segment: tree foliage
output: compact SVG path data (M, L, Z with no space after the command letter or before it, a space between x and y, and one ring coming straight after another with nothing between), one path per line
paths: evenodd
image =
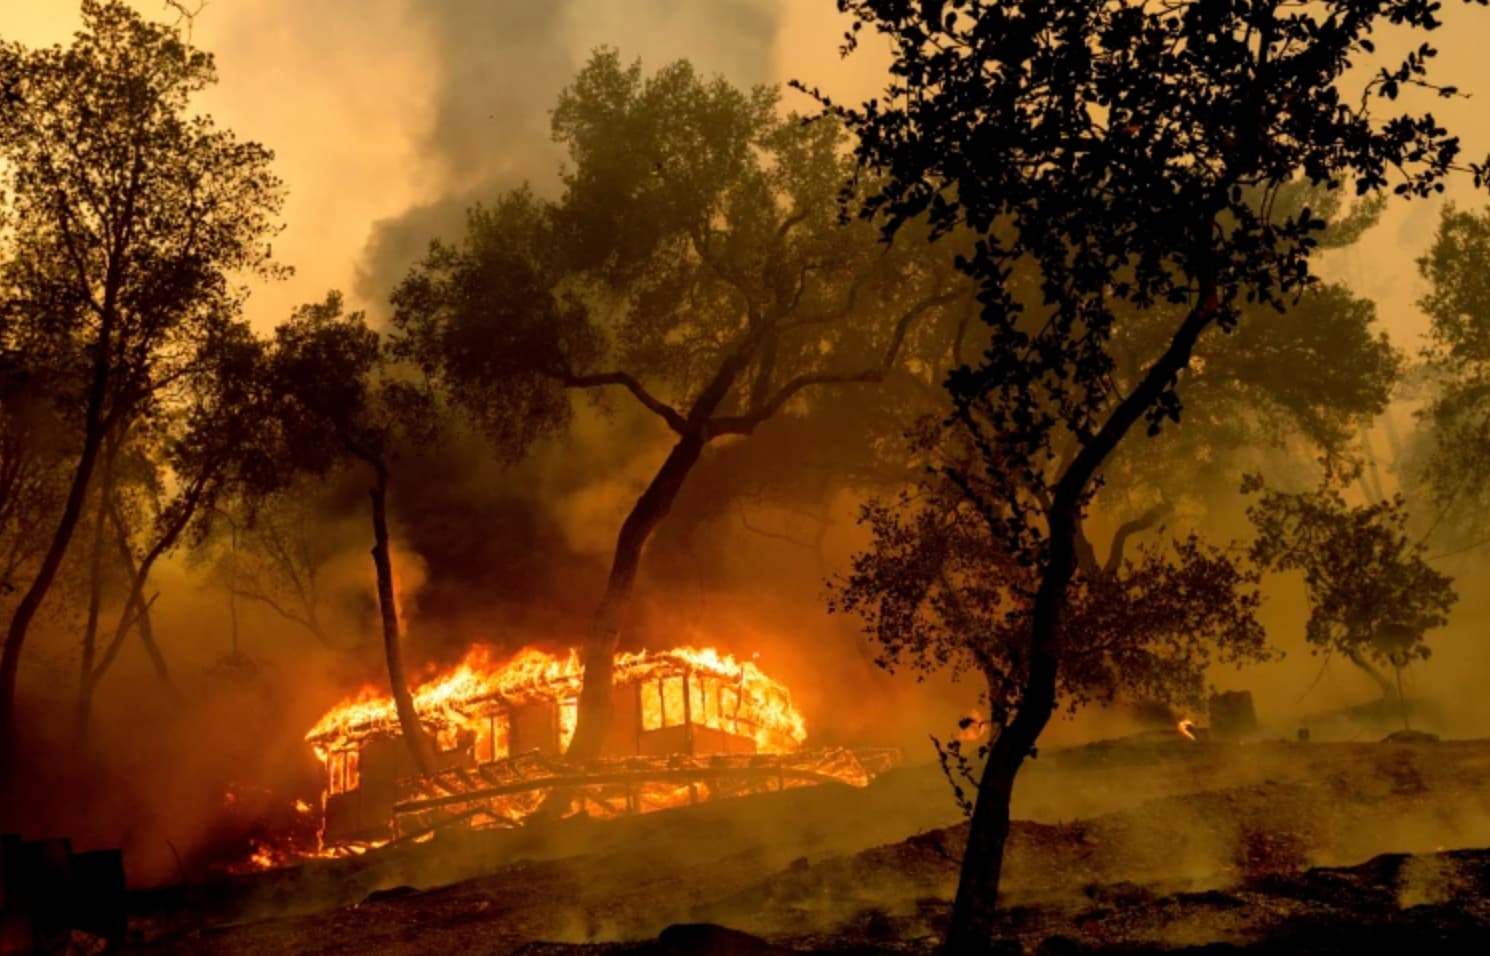
M977 283L990 346L978 361L949 377L958 441L973 452L967 465L946 470L1015 566L1034 570L1033 592L1017 606L1020 659L1028 661L1017 710L997 734L984 768L948 940L949 951L973 952L988 948L1014 778L1055 708L1072 632L1071 594L1079 579L1082 524L1108 461L1136 426L1154 437L1181 417L1181 387L1205 338L1235 333L1251 304L1286 310L1313 281L1311 264L1326 224L1318 209L1273 201L1289 186L1431 196L1460 164L1460 143L1428 113L1397 113L1390 105L1407 86L1431 89L1427 43L1375 72L1352 72L1373 54L1371 32L1389 25L1423 33L1439 27L1438 4L1427 0L1342 0L1304 5L1276 0L1154 3L1093 0L1039 6L1002 0L839 0L853 22L849 49L866 26L889 40L892 80L883 97L853 109L826 102L857 135L859 160L881 183L866 204L891 233L904 221L926 215L935 230L969 229L977 239L961 265ZM1133 361L1137 376L1120 384L1117 344L1131 310L1160 310L1168 324Z
M1433 569L1425 560L1426 545L1408 536L1406 499L1399 494L1383 502L1349 507L1337 486L1329 482L1312 492L1286 493L1267 488L1260 478L1250 475L1242 490L1259 495L1247 511L1258 532L1250 556L1260 566L1275 571L1302 571L1311 607L1305 637L1316 649L1338 652L1353 660L1364 658L1399 668L1429 656L1425 632L1444 625L1456 598L1450 577Z
M271 169L272 154L258 144L243 142L191 109L191 99L216 80L212 57L191 47L175 28L147 22L120 0L83 0L83 27L70 45L31 50L12 42L0 43L0 341L8 378L21 368L34 396L53 405L74 446L62 505L45 537L48 542L10 616L0 671L0 776L9 777L16 673L28 629L56 577L85 506L103 444L146 418L192 417L191 401L181 404L179 386L198 369L214 337L230 335L244 296L238 278L247 273L275 274L267 243L280 207L283 189Z
M1420 414L1425 440L1417 463L1419 474L1445 521L1440 522L1440 534L1457 546L1486 535L1485 506L1490 500L1490 379L1490 210L1472 211L1448 205L1443 210L1430 251L1417 262L1428 289L1418 304L1431 320L1425 354L1425 380L1431 390L1429 404Z
M437 243L394 294L399 346L511 456L566 427L572 410L570 392L627 396L669 429L677 442L623 522L586 651L586 687L572 753L596 752L609 724L610 667L643 548L668 513L706 447L720 438L750 436L770 419L798 414L827 386L878 383L931 352L944 355L950 327L966 312L969 284L951 268L951 251L906 238L886 247L872 224L840 215L839 195L853 168L840 122L777 116L774 90L738 90L721 79L705 79L683 61L649 75L602 49L563 93L553 115L554 136L569 151L559 198L549 201L521 188L472 211L460 244Z
M777 118L773 91L740 91L721 80L704 80L684 61L645 77L638 63L623 67L615 51L601 51L566 90L554 112L554 135L570 151L562 198L549 202L522 188L472 211L461 244L437 243L394 295L401 353L414 359L513 452L567 424L571 406L565 390L622 389L675 431L703 429L708 435L747 433L813 385L880 378L899 357L906 336L927 337L913 320L956 297L948 258L932 259L908 242L887 252L863 223L840 223L838 189L850 172L838 124Z
M1242 490L1261 495L1247 511L1258 532L1250 553L1260 567L1303 573L1310 609L1305 635L1315 652L1338 653L1375 681L1384 702L1397 699L1405 726L1408 722L1408 705L1402 693L1402 672L1411 664L1430 656L1425 632L1444 625L1457 598L1450 577L1433 569L1424 557L1426 545L1407 536L1406 500L1401 494L1361 506L1347 506L1339 489L1349 479L1327 471L1323 484L1313 492L1290 494L1267 489L1258 476L1248 476ZM1395 682L1377 667L1389 666L1397 673Z
M834 609L859 615L881 651L879 662L888 669L969 671L985 678L984 699L993 728L1001 728L1018 708L1028 676L1027 637L1028 602L1038 583L1036 570L1010 554L990 532L978 510L958 501L932 503L927 497L867 505L863 518L873 537L870 547L855 557L850 572L835 591ZM1119 540L1105 562L1085 561L1068 596L1067 636L1059 679L1059 694L1068 708L1135 697L1195 707L1203 703L1206 670L1213 662L1238 663L1267 657L1264 633L1253 615L1261 600L1255 571L1242 568L1228 552L1188 535L1125 552Z

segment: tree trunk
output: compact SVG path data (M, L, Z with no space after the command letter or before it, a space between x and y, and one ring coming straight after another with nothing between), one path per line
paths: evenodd
M1034 754L1035 744L1053 712L1056 699L1057 657L1049 650L1075 560L1068 560L1063 574L1053 567L1047 574L1037 601L1032 628L1033 652L1019 710L992 745L980 779L944 951L948 954L973 956L991 950L1004 851L1009 831L1011 802L1015 778L1026 757ZM1041 606L1052 600L1059 602L1049 607L1054 614L1041 614Z
M619 644L621 628L645 545L669 512L689 472L701 456L705 441L698 434L687 434L678 441L625 520L619 534L605 592L595 614L583 654L584 674L575 733L567 752L570 757L591 761L600 755L611 726L613 710L612 687L615 654Z
M375 544L371 551L376 571L377 591L390 684L402 732L419 772L426 776L433 775L436 769L433 749L420 723L409 688L402 656L400 628L395 595L386 515L387 467L381 463L375 463L376 485L370 490Z
M1030 633L1030 662L1017 713L992 745L979 787L945 947L948 954L977 954L990 950L1014 780L1026 756L1033 755L1036 742L1054 711L1057 691L1059 632L1069 589L1085 539L1080 526L1086 491L1102 464L1187 365L1199 336L1211 325L1219 311L1214 281L1207 277L1198 303L1182 322L1165 350L1145 373L1141 382L1121 401L1096 434L1086 441L1056 482L1047 513L1048 554L1032 609Z
M16 687L21 651L30 626L52 585L80 520L102 439L102 427L97 426L88 430L63 510L47 551L30 586L17 604L8 627L3 650L0 654L0 826L7 825L16 773L17 730L15 720Z
M106 499L108 481L107 476L98 496L89 571L89 602L79 664L79 681L75 706L75 732L80 742L87 740L94 684L93 676L99 620L102 606L104 533L106 521Z
M1389 704L1399 696L1396 684L1379 669L1357 651L1352 649L1345 652L1347 659L1371 679L1377 686L1382 696L1382 704Z
M1401 712L1401 716L1404 730L1411 731L1409 709L1403 688L1402 674L1405 665L1395 660L1393 660L1394 671L1395 669L1397 697Z
M1059 616L1078 558L1094 573L1114 573L1121 562L1124 544L1131 535L1152 525L1164 512L1153 509L1142 517L1124 524L1114 536L1107 565L1099 572L1091 547L1074 518L1064 521L1052 520L1052 536L1068 528L1069 544L1063 549L1052 540L1052 562L1043 581L1032 626L1032 662L1017 715L994 741L980 777L945 950L949 954L974 954L991 949L1003 859L1010 827L1012 794L1017 774L1027 756L1034 754L1036 742L1055 710L1058 660L1050 651Z
M30 627L54 581L80 519L101 446L108 430L105 413L110 375L110 358L113 345L114 312L120 277L118 260L110 264L99 332L95 342L84 416L83 443L62 513L37 573L13 612L0 656L0 830L11 822L15 796L17 732L15 717L16 690L21 650Z
M144 598L144 591L155 562L172 547L190 522L205 491L205 482L198 482L188 494L185 505L175 520L137 563L131 546L129 531L117 498L110 496L109 515L115 529L119 560L130 579L130 586L112 639L92 674L94 686L100 681L115 659L131 627L136 630L155 671L172 700L179 702L182 696L172 679L166 662L154 637L150 608L153 598L148 601Z
M141 578L141 595L138 601L138 610L135 627L157 678L162 682L171 698L179 703L183 696L170 674L167 663L154 636L150 602L143 599L144 578Z
M96 679L94 675L97 646L98 627L102 605L103 552L106 526L112 507L115 465L122 437L113 437L104 443L102 470L97 499L93 546L90 561L90 592L88 614L80 663L78 695L75 715L76 731L79 741L87 740Z

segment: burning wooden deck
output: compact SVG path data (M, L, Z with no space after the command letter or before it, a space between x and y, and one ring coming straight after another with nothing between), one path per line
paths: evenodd
M518 826L556 793L563 796L562 816L579 814L601 818L658 811L719 799L727 799L824 784L861 786L901 761L900 752L891 749L855 750L834 748L785 754L743 754L635 756L578 764L553 755L534 753L469 769L456 766L433 776L404 780L393 808L395 839L415 839L448 826Z

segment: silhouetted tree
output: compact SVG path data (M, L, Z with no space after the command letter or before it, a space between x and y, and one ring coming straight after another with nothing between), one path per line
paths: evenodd
M1423 558L1427 546L1408 537L1406 501L1400 494L1384 501L1353 507L1346 505L1334 475L1313 492L1291 494L1268 489L1258 476L1248 476L1242 491L1260 495L1247 512L1258 532L1250 556L1262 568L1303 573L1311 610L1305 637L1316 649L1338 652L1374 679L1385 700L1397 698L1405 723L1408 713L1401 692L1401 672L1411 661L1428 659L1425 632L1445 624L1456 598L1450 577L1434 570ZM1398 673L1395 686L1374 665L1387 664Z
M48 525L60 511L66 495L73 464L73 448L65 438L65 421L36 378L39 370L20 356L0 356L0 608L13 609L13 595L34 573L35 567L45 550ZM7 347L25 348L8 342Z
M909 361L969 298L968 284L950 268L950 253L910 239L885 248L866 222L842 222L837 201L851 170L840 123L777 117L773 90L744 91L699 77L687 63L672 64L649 77L602 50L563 94L553 114L553 133L569 152L561 199L549 203L522 189L472 211L460 245L438 244L398 289L394 299L402 353L411 357L513 454L569 422L572 392L625 393L665 425L677 440L621 525L605 590L584 647L585 679L570 754L586 759L600 753L610 726L613 661L644 547L670 510L708 445L749 436L770 419L788 414L826 386L879 382Z
M372 552L390 685L404 738L421 773L434 773L434 750L415 712L403 658L401 627L395 589L387 509L391 462L400 434L421 429L428 412L418 391L391 376L380 335L367 326L363 313L344 314L340 295L333 291L322 303L300 307L290 319L276 328L270 362L272 387L281 400L280 426L287 448L287 464L298 470L321 474L350 459L367 468L373 482L369 490L374 540Z
M131 419L178 378L204 325L237 312L243 297L229 276L241 270L269 270L266 240L280 205L281 185L271 172L269 151L216 128L208 117L189 114L189 99L215 81L212 58L186 44L175 29L146 22L119 0L83 0L83 27L70 46L31 50L10 42L0 49L0 193L4 198L0 252L0 304L8 353L68 375L50 379L50 398L61 410L76 450L66 496L43 553L11 616L0 663L0 778L12 777L16 675L26 634L60 567L85 506L100 451L108 435L126 430Z
M1490 500L1490 281L1490 209L1475 212L1447 205L1442 212L1432 247L1417 263L1429 289L1418 303L1431 321L1422 378L1430 400L1420 415L1422 440L1415 456L1416 474L1432 498L1439 515L1434 527L1440 538L1455 549L1481 545L1490 529L1485 517Z
M1024 690L1029 608L1039 582L1039 570L1013 553L990 530L987 513L961 494L961 482L931 482L892 505L872 501L860 518L872 534L871 546L853 559L850 573L835 584L831 609L859 615L878 648L878 664L889 670L972 672L984 678L983 700L991 728L1003 728L1019 707ZM1128 552L1130 538L1160 519L1152 512L1118 528L1107 554L1099 556L1084 537L1077 543L1078 568L1066 598L1058 697L1071 709L1128 697L1194 708L1203 704L1205 670L1213 663L1248 663L1268 657L1264 632L1256 620L1258 573L1240 566L1229 550L1205 545L1195 534ZM941 755L964 760L959 740ZM970 814L973 808L954 776L959 801Z
M327 515L332 506L316 486L317 479L306 475L269 494L245 495L225 503L219 525L195 557L210 566L211 575L227 592L230 602L241 600L265 606L280 618L304 630L325 646L332 646L332 637L324 619L326 604L322 578L341 542L327 530Z
M1425 0L1124 3L1095 0L1039 5L993 0L839 0L854 22L848 46L866 25L889 39L894 79L885 96L858 109L834 109L859 137L858 158L885 183L868 205L890 228L924 213L939 228L967 227L979 238L963 266L977 281L991 345L977 365L954 373L948 383L973 467L948 471L1015 565L1033 569L1028 600L1007 609L1016 638L1018 700L992 743L981 776L947 942L949 952L974 953L989 948L1014 780L1055 709L1073 626L1069 599L1079 583L1080 530L1104 466L1136 425L1154 434L1181 415L1179 383L1205 336L1233 332L1246 302L1285 306L1312 281L1311 260L1324 224L1312 209L1276 211L1267 198L1298 178L1329 189L1351 184L1358 193L1431 194L1456 164L1460 145L1427 114L1380 118L1375 108L1408 86L1426 86L1427 44L1385 69L1362 75L1363 89L1347 93L1342 84L1355 59L1371 55L1371 29L1387 23L1422 33L1437 28L1436 4ZM1172 323L1134 358L1140 375L1130 389L1116 387L1118 318L1132 309L1163 308Z
M165 658L154 638L146 589L154 567L188 538L199 538L209 532L220 499L235 492L262 493L280 481L281 470L275 441L264 345L243 322L224 322L208 334L168 395L161 395L135 419L129 431L109 440L106 453L105 472L99 488L101 515L109 530L95 538L95 548L103 537L110 539L125 581L123 605L109 643L98 653L91 640L84 640L77 711L79 727L86 731L94 689L114 660L131 628L136 630L156 672L170 693L177 694ZM90 621L97 602L96 590L90 605Z
M1260 467L1262 456L1308 462L1323 454L1336 458L1350 450L1362 430L1386 410L1404 360L1378 324L1374 305L1338 283L1309 285L1283 312L1265 303L1241 303L1234 333L1198 340L1185 387L1186 428L1165 430L1148 442L1119 446L1103 468L1103 480L1092 501L1108 517L1134 517L1161 502L1196 504L1234 493L1239 472ZM1378 218L1380 202L1363 202L1342 216L1340 193L1297 182L1282 188L1269 200L1274 215L1296 213L1306 207L1326 225L1318 236L1320 249L1349 247ZM1178 319L1175 308L1114 306L1118 325L1113 337L1114 385L1123 392L1135 386L1144 373L1143 356L1150 355ZM1264 197L1256 194L1245 198L1260 211Z

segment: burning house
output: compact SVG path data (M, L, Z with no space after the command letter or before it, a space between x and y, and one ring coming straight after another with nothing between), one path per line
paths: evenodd
M562 758L574 730L583 671L576 654L560 657L529 649L498 665L489 649L476 647L459 666L414 691L414 706L437 751L437 773L419 776L401 734L392 698L367 694L331 709L306 736L326 770L323 841L329 847L375 845L394 839L415 839L447 826L514 826L558 791L566 795L566 812L607 816L651 811L711 799L828 782L862 785L898 758L890 751L801 750L807 732L786 688L750 662L740 663L711 649L682 648L669 651L619 655L615 663L615 718L601 760L580 766Z

